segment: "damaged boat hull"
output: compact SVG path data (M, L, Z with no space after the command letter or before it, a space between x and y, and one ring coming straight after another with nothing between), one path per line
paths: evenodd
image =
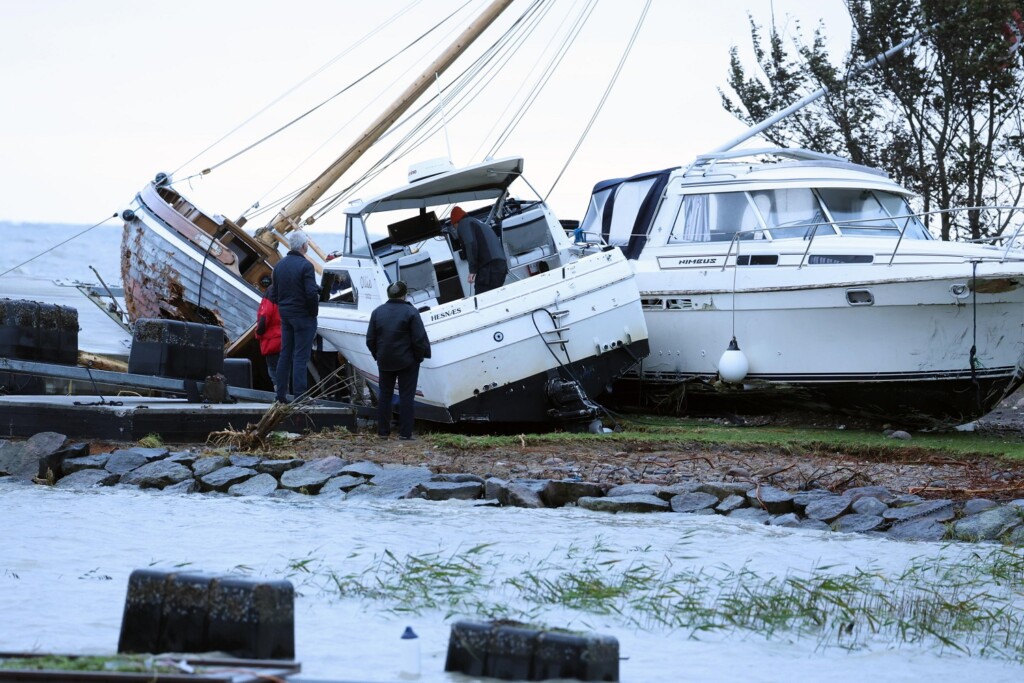
M122 277L126 306L131 319L160 318L215 324L224 328L229 340L235 340L250 328L255 318L261 295L254 283L270 272L279 258L278 252L251 237L238 226L221 217L212 217L200 211L173 190L151 182L136 197L129 210L124 212L124 234L122 242Z

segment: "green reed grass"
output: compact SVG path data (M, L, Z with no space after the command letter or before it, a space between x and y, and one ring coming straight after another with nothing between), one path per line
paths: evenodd
M355 551L345 564L362 564L362 569L344 574L308 557L291 563L302 579L323 594L359 600L398 615L440 611L447 617L505 618L537 624L552 618L552 609L567 609L580 624L597 615L631 629L656 632L679 632L695 640L708 633L792 640L811 639L820 647L836 646L851 649L915 645L970 655L1003 658L1024 662L1024 617L1021 612L1024 556L1019 548L988 549L958 561L919 559L891 576L872 568L843 571L827 566L775 575L760 574L749 567L675 567L672 560L642 548L633 549L630 560L598 543L593 547L569 546L545 557L507 556L488 543L456 551L399 556L387 550L366 561Z

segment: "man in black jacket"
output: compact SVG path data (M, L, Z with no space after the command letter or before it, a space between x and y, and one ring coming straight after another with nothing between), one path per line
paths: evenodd
M273 282L281 323L281 350L277 366L276 397L279 402L286 403L290 377L293 393L297 399L307 391L307 367L317 329L319 293L313 264L304 256L308 252L309 238L303 231L297 230L288 234L289 252L273 269Z
M495 232L478 220L467 215L461 207L457 206L452 209L450 217L451 223L464 247L465 255L469 265L468 283L475 285L475 293L480 294L503 285L508 271L507 263L501 242Z
M407 287L400 279L387 288L388 301L375 309L371 314L366 340L367 346L377 363L380 389L378 399L378 436L386 439L390 434L390 421L393 409L393 395L397 379L399 392L399 432L401 440L412 440L414 417L414 400L420 365L423 360L431 357L430 344L420 314L414 306L406 301Z

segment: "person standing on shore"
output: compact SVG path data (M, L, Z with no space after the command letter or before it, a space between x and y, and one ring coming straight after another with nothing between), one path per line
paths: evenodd
M317 329L319 292L312 263L305 256L309 246L309 238L303 231L297 230L288 234L289 253L274 267L273 280L281 323L281 348L276 377L276 397L278 402L286 403L290 379L293 395L298 398L307 392L307 367Z
M450 214L451 223L464 247L465 255L469 265L468 283L474 285L476 295L503 286L508 270L507 262L501 242L495 232L476 219L471 217L459 206L455 206Z
M264 289L264 295L257 312L257 321L255 336L259 343L261 352L266 364L269 378L276 390L277 381L276 377L278 361L281 349L281 321L277 305L274 300L276 295L271 276L265 275L260 279L259 284Z
M399 432L401 440L411 440L414 422L414 400L420 365L424 359L431 357L430 343L419 313L413 305L406 301L407 287L400 279L387 288L388 301L374 309L371 315L367 332L366 344L378 366L379 389L378 404L378 436L386 439L390 434L390 423L393 410L393 393L397 380L399 393Z

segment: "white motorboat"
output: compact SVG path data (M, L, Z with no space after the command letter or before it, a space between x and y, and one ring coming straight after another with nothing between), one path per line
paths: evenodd
M371 387L377 386L376 365L364 342L371 312L386 300L387 285L401 278L409 287L408 300L419 308L432 348L432 356L421 365L416 400L418 418L442 422L527 423L593 419L599 410L592 400L648 354L647 330L632 267L618 249L608 248L582 256L544 201L523 201L512 196L510 187L522 174L523 158L506 158L433 175L345 208L346 232L343 253L325 264L319 318L319 334L339 350ZM503 287L475 295L467 279L468 265L432 208L445 208L457 203L500 231L510 271Z
M629 384L664 396L677 389L676 400L710 397L751 400L764 409L783 399L911 422L965 422L984 414L1021 384L1024 342L1024 252L1013 246L1016 234L1003 245L933 240L925 224L936 217L913 213L908 202L912 195L880 171L802 149L731 150L701 156L690 166L598 183L580 229L589 242L619 245L635 263L651 340L651 354L632 376ZM723 355L734 338L739 349Z

